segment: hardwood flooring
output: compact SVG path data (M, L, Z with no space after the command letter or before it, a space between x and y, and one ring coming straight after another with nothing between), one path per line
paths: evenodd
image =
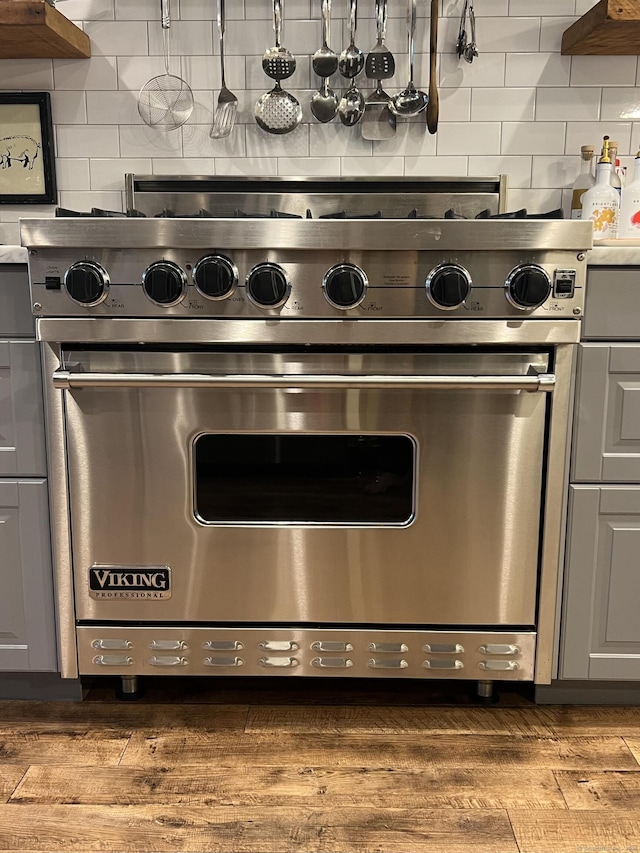
M479 706L448 688L440 693L405 685L257 683L214 679L195 683L172 679L152 683L146 696L136 704L115 702L111 685L93 688L83 703L0 702L0 853L290 853L640 853L640 708L534 706L525 695L504 693L496 706Z

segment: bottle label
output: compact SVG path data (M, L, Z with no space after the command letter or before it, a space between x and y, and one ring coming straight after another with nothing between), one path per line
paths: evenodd
M594 239L615 238L617 230L618 206L605 202L595 202L590 206L590 210L583 210L583 219L589 219L593 221Z
M634 195L629 198L628 193L626 199L624 199L620 214L620 236L637 238L640 237L640 194Z
M571 210L571 219L582 219L582 198L588 187L578 189L574 189L572 193Z

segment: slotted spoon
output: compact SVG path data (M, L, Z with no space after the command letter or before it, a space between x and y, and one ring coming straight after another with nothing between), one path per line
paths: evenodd
M379 81L389 79L395 75L395 60L393 55L384 43L386 31L387 5L387 0L376 0L377 42L368 54L365 63L365 74L367 78Z
M161 17L165 73L154 77L143 86L138 95L138 112L145 123L151 127L167 130L178 129L188 120L193 110L194 102L192 91L183 79L170 73L169 57L170 55L169 38L171 22L170 15L170 0L161 0Z
M217 22L219 37L221 65L221 87L210 133L210 138L223 138L228 136L233 128L235 121L238 103L237 97L226 87L225 76L224 44L225 24L225 0L218 0L217 7Z

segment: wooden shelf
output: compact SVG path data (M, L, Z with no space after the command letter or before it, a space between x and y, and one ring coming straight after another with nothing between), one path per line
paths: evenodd
M87 35L45 0L0 0L0 58L27 58L31 57L52 58L88 58L91 54L90 41Z
M564 55L640 55L640 0L601 0L563 33L561 53Z

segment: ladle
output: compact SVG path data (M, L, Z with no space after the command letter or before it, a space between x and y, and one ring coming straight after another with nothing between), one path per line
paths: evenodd
M427 108L428 96L425 92L416 89L414 82L414 45L416 18L416 0L409 0L408 15L410 78L407 88L394 96L389 105L390 110L399 117L411 117L417 115Z
M355 44L355 40L357 25L357 0L350 0L350 42L347 48L341 53L339 61L339 69L342 76L351 80L360 74L365 65L365 58L364 54Z

